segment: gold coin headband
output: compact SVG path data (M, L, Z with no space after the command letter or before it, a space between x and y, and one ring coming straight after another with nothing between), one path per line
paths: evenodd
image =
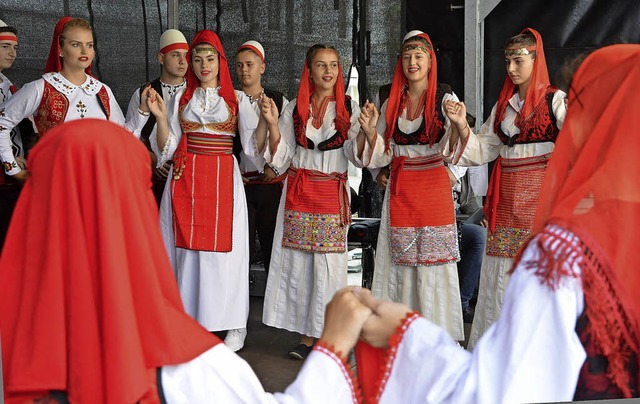
M411 43L408 44L403 46L402 49L402 53L413 50L419 50L424 52L428 54L430 53L430 49L431 48L426 45Z
M536 46L528 46L530 47L514 48L509 48L505 49L505 56L519 56L528 55L532 53L532 52L536 50Z
M217 55L218 53L215 47L209 46L197 46L192 50L192 54L208 54Z

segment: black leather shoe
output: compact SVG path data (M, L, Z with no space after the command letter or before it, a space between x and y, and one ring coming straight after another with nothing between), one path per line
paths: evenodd
M308 346L304 344L300 344L295 348L293 349L288 352L289 356L295 359L302 360L303 360L307 357L310 352L312 348L311 346Z

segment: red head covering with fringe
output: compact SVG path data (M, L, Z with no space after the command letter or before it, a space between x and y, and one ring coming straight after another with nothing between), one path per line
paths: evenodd
M226 56L218 35L214 32L209 30L202 30L197 32L191 44L189 51L189 56L191 59L193 51L197 44L205 43L214 47L218 53L218 85L220 86L219 95L224 98L234 115L237 114L238 107L236 98ZM193 64L190 60L187 75L187 86L180 100L180 107L186 105L192 97L195 90L200 84L199 80L193 71Z
M71 403L135 403L153 388L150 376L157 367L187 362L220 342L184 312L180 296L158 225L158 212L151 188L151 175L149 155L143 144L121 127L105 120L86 119L72 121L56 127L38 142L29 155L30 176L23 189L12 219L0 263L0 329L2 333L2 360L5 396L9 404L53 390L65 390Z
M335 128L340 134L343 140L347 140L350 127L350 116L346 108L345 101L345 87L342 72L342 68L339 62L338 67L338 73L334 87L334 91L336 99L336 109ZM303 127L306 127L309 117L309 110L310 100L315 90L315 85L311 79L307 62L305 61L301 77L296 100L297 112ZM307 140L305 134L302 130L301 133L296 133L296 137L299 143L305 147L308 147ZM317 50L329 50L339 54L335 49L329 48L321 48Z
M55 27L51 45L45 68L45 73L56 72L60 72L63 67L63 61L60 55L60 38L64 29L65 25L70 21L74 20L75 18L67 16L60 18ZM91 75L91 65L84 70L89 75Z
M398 58L395 69L386 109L385 118L386 122L385 139L386 150L389 150L389 145L397 123L397 120L401 112L400 107L403 89L407 83L407 79L403 71L402 60L402 53ZM430 37L425 33L422 32L416 35L426 40L429 45L428 47L431 63L430 70L428 74L428 85L424 111L424 118L425 126L428 127L430 122L437 118L437 114L435 109L437 84L437 60ZM402 45L412 41L409 37Z
M609 376L624 392L624 386L628 386L623 369L626 359L618 347L628 345L640 358L638 345L640 336L640 256L637 251L640 244L640 182L640 160L637 153L640 148L640 138L633 131L640 113L640 104L634 101L640 93L640 45L612 45L596 51L583 62L574 76L568 95L567 115L548 166L539 201L534 227L534 234L540 232L547 223L554 223L569 229L583 241L601 265L596 267L588 265L588 257L583 261L582 275L586 312L596 345L609 360ZM562 273L562 258L546 257L548 265L537 271L544 281L553 286Z
M533 70L529 86L527 90L523 106L516 119L515 123L521 132L528 132L528 128L535 126L534 121L535 116L534 109L545 95L550 83L542 39L539 33L535 30L531 28L525 28L519 34L530 33L534 36L536 42L535 49L536 54L535 56ZM499 133L499 128L505 113L506 108L509 100L518 89L518 88L507 74L504 83L498 99L494 124L494 133Z

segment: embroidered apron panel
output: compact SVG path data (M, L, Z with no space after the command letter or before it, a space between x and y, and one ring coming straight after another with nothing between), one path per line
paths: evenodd
M346 235L349 222L349 200L346 191L346 174L331 173L327 174L312 170L290 168L288 176L284 215L282 247L317 253L346 253Z
M538 203L538 199L550 154L530 158L514 159L501 159L502 169L500 180L499 199L496 211L496 225L494 233L488 231L486 250L487 255L501 257L513 258L524 243L530 236Z
M434 157L408 158L394 158L389 188L390 192L389 205L389 238L392 262L397 265L409 266L426 265L439 265L445 263L458 261L460 257L451 187L447 173L440 156Z

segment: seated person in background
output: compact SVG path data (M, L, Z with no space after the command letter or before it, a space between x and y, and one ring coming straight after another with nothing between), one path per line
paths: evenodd
M44 402L48 399L74 403L158 403L161 396L166 403L253 402L354 402L357 396L340 352L348 353L356 342L360 327L371 311L360 304L349 289L342 290L333 301L354 309L334 311L335 303L328 305L324 329L319 342L311 352L298 377L284 394L267 394L248 364L185 313L162 239L151 184L150 156L143 144L123 128L104 120L86 119L59 125L42 138L29 157L30 174L17 205L0 264L0 313L5 400L7 404ZM27 252L27 246L41 246Z

